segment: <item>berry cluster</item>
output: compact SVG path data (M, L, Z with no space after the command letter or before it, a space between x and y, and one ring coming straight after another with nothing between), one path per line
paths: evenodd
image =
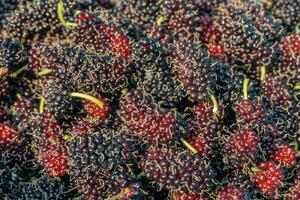
M26 0L0 0L0 199L43 199L102 200L243 200L247 199L274 200L281 199L300 200L300 102L300 0L294 0L163 0Z

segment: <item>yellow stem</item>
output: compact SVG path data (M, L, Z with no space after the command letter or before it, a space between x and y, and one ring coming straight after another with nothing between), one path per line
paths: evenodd
M297 24L295 28L295 32L296 34L300 34L300 23L298 24Z
M22 95L19 93L17 93L16 96L18 99L22 99Z
M73 137L69 135L64 135L63 137L64 141L70 141Z
M300 85L298 85L298 82L297 85L293 88L296 90L300 90Z
M63 26L65 26L67 28L74 28L78 25L76 23L68 22L66 22L63 14L64 9L64 5L62 1L61 1L58 3L57 10L58 17Z
M26 65L22 67L17 70L13 73L12 72L12 77L15 78L21 73L27 69L28 65Z
M260 169L256 167L252 167L251 170L253 172L258 172L263 170L260 170Z
M43 97L41 97L40 100L39 109L39 113L41 113L41 115L44 111L45 102L45 98Z
M264 64L261 68L261 74L260 79L261 81L265 81L266 79L266 67Z
M158 16L160 17L156 20L158 21L156 22L158 26L161 26L164 20L164 17L162 16Z
M247 100L248 98L248 93L249 79L247 78L245 78L243 84L243 94L244 100Z
M198 152L193 146L188 143L185 139L181 138L180 139L180 140L184 145L185 146L194 154L197 154Z
M69 94L71 95L70 96L84 99L88 100L94 103L100 107L102 110L104 107L104 103L98 99L94 97L83 93L73 92Z
M41 71L37 73L36 74L37 77L45 76L46 75L54 71L51 69L46 68Z
M218 103L216 98L211 91L210 93L209 91L209 95L211 99L211 100L213 103L213 113L217 113L218 111Z

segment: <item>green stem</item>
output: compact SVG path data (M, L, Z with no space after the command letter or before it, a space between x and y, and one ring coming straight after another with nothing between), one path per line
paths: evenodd
M51 69L46 68L41 71L37 73L36 74L37 78L38 77L44 76L53 72L53 70Z
M13 73L12 72L12 77L15 78L20 74L27 69L28 65L24 65L24 66L20 68Z
M244 100L247 100L248 98L248 93L249 79L247 78L245 78L243 84L243 96Z
M164 16L159 16L159 19L158 17L156 24L157 22L157 26L161 26L164 20Z
M183 144L185 146L194 154L197 154L199 152L197 150L184 139L182 138L180 138L180 140Z
M293 88L296 90L300 90L300 83L297 83L295 87Z
M39 109L39 113L41 113L41 115L44 111L45 102L45 98L43 97L41 97L40 100Z
M19 93L17 93L16 96L18 99L22 99L22 95Z
M300 23L296 25L298 26L295 27L295 32L296 34L300 34Z
M209 91L209 95L211 100L213 104L213 113L217 113L218 111L218 103L216 98L211 91L210 93Z
M63 137L64 141L70 141L73 137L69 135L64 135Z
M64 9L64 5L62 1L61 1L58 3L57 10L58 17L63 26L65 26L67 28L74 28L78 25L75 23L65 21L65 19L63 13Z
M263 170L258 169L260 168L255 167L251 167L251 171L254 172L259 172Z
M261 74L260 79L261 81L265 81L266 79L266 67L264 64L261 68Z
M71 95L70 96L84 99L88 100L94 103L100 107L102 110L104 107L104 103L98 99L94 97L83 93L73 92L69 94Z

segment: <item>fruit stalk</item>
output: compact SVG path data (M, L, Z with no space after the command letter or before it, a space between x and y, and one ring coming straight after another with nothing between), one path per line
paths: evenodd
M94 103L100 107L102 110L104 107L104 102L103 102L96 98L90 95L85 94L76 92L72 92L71 94L70 92L70 96L84 99L88 100Z
M266 79L266 67L264 64L261 68L261 72L260 79L261 81L265 81Z
M24 66L20 68L13 73L12 72L12 77L15 78L20 74L27 69L28 65L24 65Z
M248 78L245 78L243 84L243 96L244 100L247 100L248 98L248 90L249 82L250 82Z
M36 74L37 78L38 77L44 76L51 73L52 72L54 71L51 69L46 68L41 71L37 73Z
M64 7L64 5L62 1L61 1L58 3L57 10L58 17L63 26L65 26L67 28L74 28L78 25L75 23L69 22L68 23L65 19L63 15Z
M209 95L211 100L213 104L213 113L217 113L218 111L218 103L216 98L211 91L210 93L209 91Z
M41 115L44 111L45 102L45 98L43 97L41 97L40 100L39 109L39 113L41 113Z
M197 154L198 152L193 146L188 143L185 139L181 138L180 137L180 141L184 144L183 145L189 149L193 154Z

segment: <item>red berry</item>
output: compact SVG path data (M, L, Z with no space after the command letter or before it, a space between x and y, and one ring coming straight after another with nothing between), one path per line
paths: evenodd
M212 57L216 57L221 55L221 56L225 54L225 52L224 48L220 45L216 44L213 44L209 46L208 51Z
M57 57L58 57L55 51L48 51L49 47L53 44L54 40L53 38L48 39L48 40L41 42L40 41L33 44L31 49L29 53L29 62L28 66L33 72L37 73L45 69L55 70L59 69L60 66L58 62Z
M205 18L201 18L202 31L201 32L201 40L206 44L214 44L221 40L221 35L213 19L211 18L203 17Z
M257 165L258 171L255 171L252 176L253 180L255 184L267 197L272 198L276 198L278 194L278 189L282 188L284 175L276 165L274 161L268 161L266 162L262 162Z
M149 97L144 95L141 91L137 90L132 90L125 95L121 100L121 104L120 115L123 121L129 130L135 135L144 139L145 141L150 142L157 144L160 144L168 142L172 139L174 134L179 130L179 124L177 124L178 117L176 112L174 111L165 110L157 106ZM180 130L182 135L183 130Z
M59 177L65 175L66 171L67 171L68 167L67 159L68 155L63 139L62 134L62 129L57 119L51 114L44 114L44 115L36 117L36 130L39 137L34 137L34 144L35 155L37 159L39 164L53 177Z
M290 35L283 38L282 42L281 42L284 55L284 56L289 58L292 57L296 58L294 57L300 56L300 35L292 34L294 35Z
M191 117L187 120L188 122L189 130L191 135L195 137L199 135L203 135L205 137L209 136L212 133L217 131L218 126L221 116L222 118L222 112L220 115L220 105L219 108L219 113L217 114L214 113L214 107L211 103L203 102L205 103L199 103L197 104L192 108L192 112Z
M276 161L282 165L285 166L295 166L297 161L296 162L297 156L297 152L286 144L280 146L274 154L273 156L275 161Z
M98 31L102 31L109 43L108 47L110 52L113 56L127 60L131 58L132 52L132 48L128 37L119 29L113 25L108 25L103 27L104 26L99 27L100 30Z
M7 151L9 154L10 155L19 155L23 154L26 150L24 145L26 145L26 143L24 137L20 136L15 129L8 125L0 123L0 151L5 152L3 151Z
M259 140L257 135L250 129L241 129L243 130L238 130L233 133L228 140L225 145L226 147L226 153L224 156L224 162L229 164L231 168L239 168L249 166L254 159L255 155L257 151L258 142Z
M4 149L11 144L16 140L18 136L17 137L17 132L12 128L7 125L3 124L0 124L0 145L1 149Z
M285 84L280 78L274 77L269 77L264 81L263 88L263 94L267 101L268 100L271 104L273 106L281 106L285 108L291 107L290 106L291 102L290 101L290 95L288 89L287 89Z
M209 142L207 138L203 136L199 135L198 136L194 138L189 141L190 145L194 147L198 152L198 154L202 155L203 156L207 156L212 154L213 152L212 153L212 149L209 145Z
M106 118L108 114L110 109L109 104L109 103L106 99L99 95L97 98L102 102L104 103L103 108L101 108L96 104L90 101L86 101L85 105L84 105L86 112L87 110L88 115L92 117L93 118L100 119L98 120Z
M68 165L67 154L68 156L66 149L62 146L49 144L45 147L40 149L40 150L37 155L38 159L39 162L42 166L49 174L50 175L54 177L59 177L65 175L67 170L68 170Z
M236 186L228 186L226 187L221 189L217 194L216 200L244 200L246 198L245 191L243 189L235 187Z
M237 120L240 124L248 124L252 125L257 124L264 118L264 115L265 113L261 103L259 102L252 101L248 100L241 100L238 104L236 108Z
M232 135L229 140L226 144L226 149L230 152L235 152L241 154L253 154L257 151L257 147L259 139L258 138L256 134L250 129L244 129L236 131L232 134Z
M129 39L126 36L120 35L117 34L109 38L110 42L109 47L112 54L113 55L117 57L118 57L128 60L126 59L130 59L132 52L132 51Z

